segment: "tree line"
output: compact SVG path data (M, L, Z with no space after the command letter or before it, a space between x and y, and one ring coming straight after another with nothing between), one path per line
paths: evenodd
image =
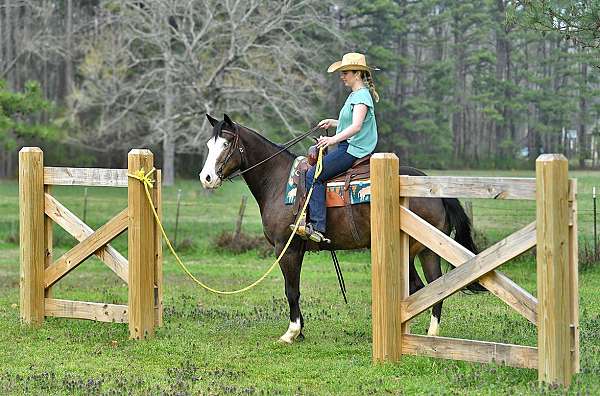
M382 100L375 106L380 136L377 151L396 151L404 163L425 168L496 167L506 168L527 166L542 152L563 152L577 167L598 166L598 55L593 28L581 29L586 9L567 8L573 1L552 1L552 7L533 7L540 2L495 0L377 0L318 1L314 0L81 0L0 0L0 129L0 176L14 176L18 147L33 144L47 147L48 163L83 166L121 166L130 147L152 147L168 185L176 175L196 175L206 152L205 143L211 132L203 114L228 115L279 142L287 141L324 117L335 117L347 94L337 77L325 73L327 66L350 50L366 53L369 64L378 68L373 75ZM302 153L310 142L306 142L296 150ZM552 26L562 14L564 22Z

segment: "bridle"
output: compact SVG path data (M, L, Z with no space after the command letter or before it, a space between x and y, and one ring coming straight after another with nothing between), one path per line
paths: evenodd
M234 178L239 176L265 163L288 149L319 129L318 125L310 129L304 133L296 137L284 144L282 148L270 156L243 170L237 170L226 178L223 177L223 170L235 152L239 152L242 165L246 163L244 147L240 144L238 125L234 123L235 132L222 129L220 132L234 136L234 141L221 164L215 174L222 180L228 180L230 181Z
M230 180L234 177L235 172L231 175L225 179L223 176L223 170L233 155L237 151L240 155L241 163L245 162L244 150L243 146L239 146L239 134L237 130L237 124L236 127L236 132L232 132L225 130L221 130L221 133L225 133L234 136L234 141L227 153L226 157L224 159L216 172L217 176L222 180Z

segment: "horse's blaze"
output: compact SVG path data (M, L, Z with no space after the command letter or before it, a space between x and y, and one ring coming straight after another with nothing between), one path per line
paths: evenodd
M204 166L199 176L202 184L204 188L212 189L217 188L221 185L222 180L216 175L217 162L226 147L227 140L221 137L215 137L217 138L212 138L206 143L209 150Z

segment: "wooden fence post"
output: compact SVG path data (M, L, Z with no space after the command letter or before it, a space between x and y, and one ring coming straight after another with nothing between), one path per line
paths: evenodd
M568 161L564 156L557 154L543 154L536 159L537 239L537 260L538 320L538 381L554 384L570 385L572 374L571 362L570 299L569 253L568 174Z
M20 313L22 322L28 324L41 324L44 319L44 285L43 281L45 262L45 244L46 240L45 233L44 205L43 154L42 150L36 147L23 147L19 153L19 197L20 219Z
M400 315L400 305L402 298L405 294L404 288L408 281L402 278L404 271L405 263L401 263L401 258L407 255L409 251L403 252L406 247L401 244L400 230L399 159L394 154L386 153L378 153L372 156L370 164L371 174L371 249L372 271L372 306L373 362L392 361L399 361L402 353L402 323Z
M129 178L128 185L128 200L129 222L128 228L129 288L129 300L128 307L130 338L141 339L154 334L155 316L154 282L155 260L156 251L154 246L155 242L155 229L153 213L145 193L143 184L137 179ZM132 149L128 155L128 173L135 174L141 169L146 173L153 168L153 155L148 149ZM156 173L151 177L156 178Z

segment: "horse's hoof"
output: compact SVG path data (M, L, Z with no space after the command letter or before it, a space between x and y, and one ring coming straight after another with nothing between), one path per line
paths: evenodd
M428 336L439 336L440 329L439 322L437 318L433 316L431 316L431 320L430 325L427 331Z
M278 344L287 345L292 345L294 340L286 338L283 336L281 336L277 341Z
M299 341L300 342L305 340L305 337L303 333L301 333L297 336L296 341Z
M301 333L301 326L300 319L295 320L297 321L292 322L291 321L287 331L281 336L279 340L287 344L292 344L298 337Z

